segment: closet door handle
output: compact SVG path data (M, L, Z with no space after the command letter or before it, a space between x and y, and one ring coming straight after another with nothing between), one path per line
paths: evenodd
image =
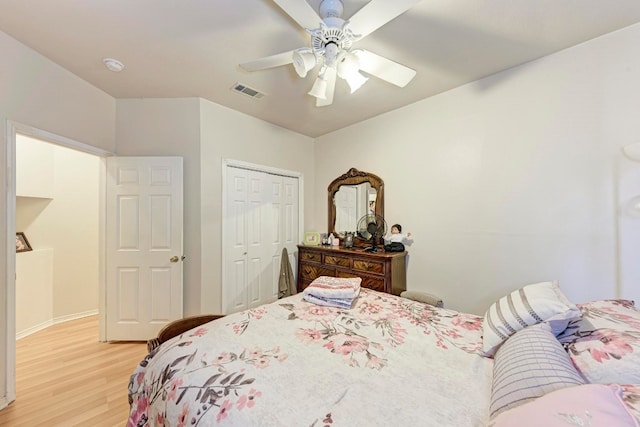
M171 257L169 261L172 263L176 263L181 259L177 256L172 256L174 257Z

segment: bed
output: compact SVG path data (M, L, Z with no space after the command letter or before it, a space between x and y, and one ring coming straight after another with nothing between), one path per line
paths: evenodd
M593 322L585 326L585 319L610 320L628 335L615 335L630 347L605 348L610 361L627 363L615 380L626 380L625 373L630 367L640 374L640 313L631 302L600 302L584 305L572 305L568 316L564 301L546 311L533 307L543 317L491 341L488 322L492 308L500 307L500 299L482 316L437 307L418 301L362 288L350 309L320 306L305 301L301 293L253 309L228 315L188 330L154 348L132 373L129 389L130 414L128 426L375 426L421 426L456 427L526 425L513 423L513 417L528 418L516 411L535 410L539 415L545 398L562 402L568 398L555 395L568 390L578 390L613 406L602 410L609 415L613 413L620 425L637 427L640 416L640 380L609 384L600 376L595 390L573 361L566 364L573 351L576 358L589 354L588 345L580 342L593 336ZM519 387L515 393L510 389L515 381L508 380L509 388L496 383L496 378L505 378L505 360L522 371L531 372L527 365L537 350L527 351L524 363L507 351L508 347L523 348L515 339L526 340L536 350L548 336L561 347L563 368L574 369L579 373L573 380L556 381L548 371L542 385ZM586 416L577 409L559 421L581 425L600 420L601 415L594 407ZM531 290L537 284L514 291L533 299L545 299ZM533 396L521 396L523 389L533 390ZM585 371L591 368L590 363L577 364ZM549 409L552 416L562 410ZM493 322L494 333L501 328ZM603 329L614 330L609 323ZM493 372L499 365L501 374Z

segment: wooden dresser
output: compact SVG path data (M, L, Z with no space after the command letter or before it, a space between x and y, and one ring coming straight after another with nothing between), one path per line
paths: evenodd
M346 278L353 277L362 277L361 286L372 289L397 295L406 289L406 252L382 252L374 253L364 252L362 248L347 249L342 247L322 246L312 246L298 245L298 273L297 288L299 292L309 285L316 277L323 276L342 277Z

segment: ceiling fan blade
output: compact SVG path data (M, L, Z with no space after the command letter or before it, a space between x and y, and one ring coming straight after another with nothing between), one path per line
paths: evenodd
M303 28L308 29L315 29L319 27L322 20L318 14L309 4L306 0L273 0L277 5L293 19Z
M331 105L333 102L334 94L335 90L336 78L337 73L335 68L331 67L328 67L325 72L325 79L327 82L326 99L317 98L316 105L318 107Z
M393 19L405 12L413 6L422 0L372 0L364 6L349 19L350 25L349 27L354 34L362 38L371 33Z
M294 50L284 52L239 64L241 68L247 71L256 71L280 66L289 64L293 62L293 54Z
M406 86L413 78L416 74L415 70L390 60L374 53L360 49L354 51L357 55L360 61L360 70L378 78L386 81L400 87Z

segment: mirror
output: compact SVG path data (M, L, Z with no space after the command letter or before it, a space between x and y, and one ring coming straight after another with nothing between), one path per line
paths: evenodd
M373 213L384 217L384 185L382 179L375 175L352 168L344 174L332 181L328 188L328 231L343 238L345 232L355 232L358 220L367 213ZM362 244L367 243L356 237L356 244Z
M365 214L375 214L375 205L377 197L377 191L367 182L356 185L342 185L334 195L334 202L336 213L334 225L335 230L340 234L344 234L344 232L355 232L358 220Z

